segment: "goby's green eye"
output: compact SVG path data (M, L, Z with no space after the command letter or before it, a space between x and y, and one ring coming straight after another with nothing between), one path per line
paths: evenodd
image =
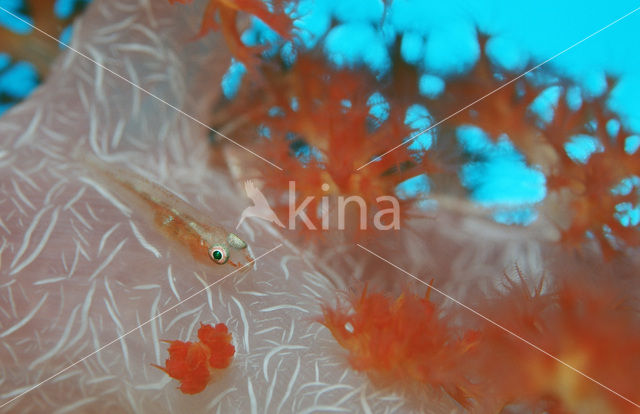
M229 256L226 248L222 246L213 246L209 251L209 255L212 260L218 264L223 264L227 262Z

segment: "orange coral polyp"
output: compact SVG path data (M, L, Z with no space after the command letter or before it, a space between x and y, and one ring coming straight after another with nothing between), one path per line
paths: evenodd
M471 396L464 389L469 384L460 368L464 365L459 359L470 351L477 340L477 335L473 332L462 338L457 338L448 328L445 322L437 313L435 304L426 297L419 297L410 293L406 293L394 299L380 293L369 293L365 290L361 297L352 301L352 311L324 306L321 323L327 327L339 344L349 352L348 361L354 369L368 373L376 378L395 383L402 383L408 380L436 388L441 387L462 404L466 405Z

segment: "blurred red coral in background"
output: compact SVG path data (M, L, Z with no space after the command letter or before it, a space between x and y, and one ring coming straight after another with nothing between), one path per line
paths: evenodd
M481 318L474 329L465 328L457 319L465 311L460 308L443 311L426 296L422 297L406 292L394 299L382 293L371 293L364 290L360 297L352 296L348 305L322 306L323 315L318 321L328 328L339 345L348 352L347 359L353 369L366 373L373 381L383 385L409 386L417 384L443 390L462 405L474 411L500 412L506 407L525 404L531 409L554 413L635 413L635 406L629 401L638 401L640 396L632 373L640 371L640 315L628 306L620 290L567 278L547 289L543 289L543 281L532 291L522 274L518 271L519 280L506 279L506 290L496 293L476 309L503 328ZM563 365L544 352L557 358L581 373Z
M519 281L508 280L507 289L487 301L480 309L487 316L521 338L516 338L494 325L484 322L475 358L466 362L476 366L484 399L493 401L496 407L525 403L535 408L555 413L631 413L637 410L629 401L638 401L640 396L633 372L640 372L640 316L636 310L629 307L623 292L610 286L600 286L576 277L563 277L543 291L542 283L532 292L521 275ZM531 343L579 371L582 375L533 348ZM595 383L583 375L587 375L600 384Z
M244 117L252 125L258 125L270 135L252 146L255 150L284 169L284 173L262 163L248 160L258 170L258 178L265 181L265 191L275 200L281 200L292 178L296 179L295 189L299 201L311 197L306 211L313 228L322 229L321 199L326 196L332 209L336 206L338 197L356 195L363 199L370 210L361 215L356 207L347 211L346 223L358 224L363 218L372 228L376 213L392 206L379 197L394 195L396 186L403 181L425 171L436 172L438 167L422 159L419 167L416 159L424 156L424 152L401 147L360 170L358 168L371 161L401 142L400 137L408 137L412 130L403 122L408 105L392 104L387 119L380 119L371 114L372 102L371 96L375 93L382 99L387 96L387 89L378 85L373 75L363 72L333 69L322 57L301 56L292 68L281 70L266 66L260 69L266 84L258 89L246 87L232 104L225 116ZM380 213L379 221L382 226L393 228L391 217ZM288 204L275 202L280 212L288 212ZM400 200L401 207L408 207L414 200ZM252 102L250 111L242 113L248 101ZM329 217L334 228L336 218L334 214ZM403 219L407 208L399 208ZM361 230L368 226L359 225Z
M50 39L55 38L65 43L67 35L71 32L71 24L83 11L87 2L80 1L72 3L65 13L56 13L56 0L26 0L23 2L10 2L0 3L3 8L0 12L9 16L8 22L0 23L0 116L8 108L20 102L28 96L32 90L47 78L54 61L63 50L59 44ZM51 38L41 35L46 32ZM40 31L33 29L30 25L37 27ZM2 82L5 75L10 77Z
M2 47L2 52L7 53L16 61L27 61L34 65L38 74L41 79L46 78L53 61L61 51L59 45L37 31L32 30L25 34L17 33L4 27L0 26L0 43ZM56 16L54 9L56 0L26 0L25 10L32 19L32 25L58 40L63 31L82 11L84 4L79 2L69 16L62 17Z
M242 42L238 26L238 19L241 13L254 16L263 21L281 36L285 37L289 36L292 26L292 20L284 11L286 2L281 0L271 1L267 4L260 0L208 0L204 12L201 26L194 38L199 38L206 35L211 31L221 31L230 50L237 59L248 64L254 64L258 61L255 56L259 53L261 48L249 48ZM178 3L189 4L193 0L168 0L172 4Z
M621 127L614 136L606 132L606 123L617 118L607 108L608 91L601 97L580 96L580 104L570 104L568 95L573 83L549 73L525 76L508 83L514 76L493 62L486 52L486 35L479 36L481 56L471 70L445 78L444 90L435 96L424 96L419 90L420 69L403 62L397 45L391 47L392 66L389 73L374 75L366 66L337 70L318 49L295 51L294 63L282 57L259 55L266 47L244 46L235 23L240 10L261 19L285 40L293 38L291 21L280 2L270 11L249 2L222 2L211 0L205 12L202 35L211 29L217 12L230 49L252 75L242 83L237 98L218 104L214 125L224 130L227 123L235 136L256 137L242 141L285 170L286 175L251 159L242 159L243 169L251 172L247 178L262 179L276 205L288 212L284 196L289 190L289 178L297 177L296 192L300 199L313 197L306 210L314 228L321 228L322 214L321 197L360 196L371 209L380 196L398 196L398 185L414 177L426 175L433 194L465 194L457 176L466 160L465 151L456 140L457 127L472 125L480 128L495 140L505 134L530 164L546 175L550 195L540 207L562 233L561 242L568 247L581 248L587 240L596 239L605 257L611 257L622 249L640 245L640 236L636 228L620 224L619 213L621 203L638 201L637 193L631 192L623 195L612 191L624 179L640 174L636 155L624 152L625 139L630 133ZM569 155L565 146L578 134L587 134L596 138L604 149L581 163ZM560 89L560 97L551 105L552 117L546 120L532 108L552 86ZM415 131L407 120L410 107L420 104L428 113L426 122ZM401 144L427 126L444 119L448 120L430 131L429 145L418 142ZM403 220L410 206L428 196L423 194L419 197L401 197ZM358 223L359 210L351 204L347 222ZM550 213L568 209L572 212L556 216ZM371 109L376 105L383 107L381 115ZM366 212L370 224L375 210ZM353 229L355 239L359 237L357 230ZM395 148L382 158L376 158Z
M573 248L579 246L588 233L598 241L605 257L610 258L619 253L622 248L640 246L640 234L636 226L622 224L617 214L622 203L638 203L638 192L632 191L625 193L615 190L627 179L640 176L640 164L637 153L632 153L625 150L626 140L632 134L623 127L613 133L607 131L607 125L612 120L617 122L617 118L607 109L606 102L609 97L610 87L604 95L585 103L576 111L571 111L565 99L558 101L555 118L548 128L549 141L557 151L558 161L552 168L548 175L548 186L550 191L558 192L566 197L565 208L573 212L570 222L564 225L562 243ZM599 148L583 162L573 160L564 148L570 137L581 134L596 138Z
M484 52L474 67L470 72L447 81L445 92L426 105L436 119L444 119L467 105L479 101L444 124L439 134L440 139L450 139L458 125L473 125L479 127L495 140L505 133L532 165L537 167L546 175L548 191L557 197L546 197L544 210L557 212L561 210L569 212L569 217L549 217L562 231L561 243L567 247L578 248L591 237L596 239L605 257L610 258L623 248L640 246L640 234L634 226L624 226L616 216L621 203L639 201L638 193L632 192L624 194L613 191L625 179L640 175L640 165L638 154L625 151L625 139L633 134L621 127L613 134L607 131L609 121L620 122L606 105L614 81L610 79L608 89L599 97L580 96L578 104L571 104L569 95L572 85L569 80L551 77L545 80L537 79L533 76L524 77L507 84L507 80L515 78L492 64ZM585 160L577 160L568 153L567 146L572 138L581 134L595 138L601 148ZM552 87L558 87L561 93L552 105L552 118L546 122L532 110L533 103ZM481 35L480 44L485 51L486 39Z

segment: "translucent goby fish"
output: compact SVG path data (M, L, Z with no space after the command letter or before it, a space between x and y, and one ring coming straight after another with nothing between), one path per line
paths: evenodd
M237 269L254 260L247 252L247 244L235 234L214 223L214 219L199 211L161 185L154 183L130 170L107 163L92 155L81 155L74 157L88 169L88 179L105 188L108 192L126 205L146 216L149 211L149 221L166 237L186 249L199 262L208 264L227 265Z

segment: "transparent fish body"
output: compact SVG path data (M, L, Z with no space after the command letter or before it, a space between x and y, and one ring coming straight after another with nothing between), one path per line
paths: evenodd
M238 268L253 260L247 251L245 242L233 233L214 223L211 218L194 208L181 198L164 187L145 178L128 169L116 167L93 156L85 156L81 161L90 168L91 177L106 187L119 200L136 211L147 212L149 220L160 233L189 251L196 261L216 266L223 265Z

